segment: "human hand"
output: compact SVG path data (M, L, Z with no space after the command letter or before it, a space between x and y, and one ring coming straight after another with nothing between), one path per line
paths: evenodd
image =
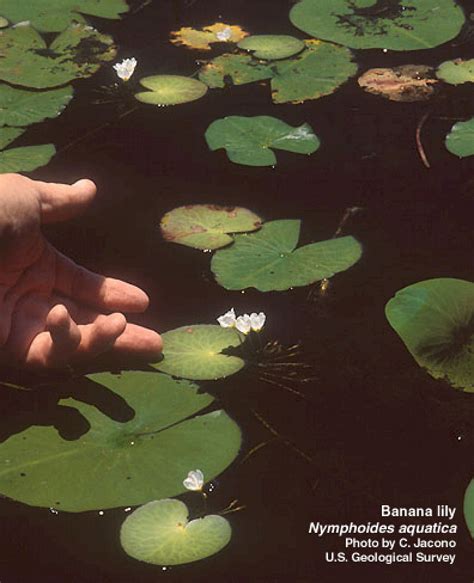
M80 180L71 186L35 181L17 174L2 174L0 178L0 360L42 367L60 367L92 357L109 350L143 357L149 361L156 360L161 352L161 338L156 332L127 322L122 312L144 312L149 302L147 295L139 288L119 280L98 275L76 264L49 244L41 233L41 224L51 223L66 220L79 214L95 196L96 188L91 180Z

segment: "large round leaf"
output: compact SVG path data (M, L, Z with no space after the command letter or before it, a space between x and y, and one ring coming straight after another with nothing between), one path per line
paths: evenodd
M156 75L141 79L140 84L150 91L140 92L134 95L140 102L159 106L180 104L190 102L198 99L205 95L207 91L207 86L198 80L187 77L176 75Z
M221 516L211 515L188 521L188 510L185 504L178 500L166 499L150 502L134 511L124 522L121 529L120 537L122 546L127 554L138 560L158 565L179 565L199 560L210 556L218 552L227 545L231 538L231 527L227 520Z
M461 59L457 59L449 61L443 62L438 68L436 73L438 78L450 84L457 85L469 82L474 83L474 59L465 60Z
M443 378L455 387L474 393L474 284L463 280L448 278L440 278L419 282L402 289L387 303L385 311L389 322L420 366L424 367L434 378Z
M0 86L0 125L21 126L25 126L42 121L47 118L53 118L59 115L70 101L73 95L72 87L67 87L46 91L31 91L12 87L2 83Z
M79 0L34 0L30 1L18 0L2 0L0 8L1 14L14 23L29 21L35 29L44 32L60 32L69 26L71 22L83 20L79 13L111 19L117 19L123 13L128 11L128 6L126 0Z
M6 150L0 151L0 174L3 173L30 172L49 163L49 162L56 152L55 146L52 144L39 145L10 148ZM6 129L14 129L12 128L3 128Z
M242 54L224 54L206 63L201 69L199 75L199 79L211 88L225 88L226 80L230 79L234 85L240 85L254 82L269 79L274 75L274 69L268 64L257 61L248 55Z
M257 58L267 60L282 59L290 57L302 51L305 47L304 42L294 37L286 35L254 35L246 38L239 43L237 47L250 52Z
M463 10L452 0L396 0L388 2L384 0L301 0L290 11L290 20L299 29L314 37L331 41L357 49L380 48L396 50L415 50L435 47L453 38L460 32L465 20Z
M464 502L464 517L472 538L474 539L474 478L468 486L465 493Z
M235 116L231 116L214 121L209 127L204 135L210 149L214 151L221 148L225 149L230 160L235 163L253 166L273 166L278 162L272 149L278 149L301 154L311 154L319 148L320 143L318 138L308 124L304 124L298 127L293 127L276 118L268 116L247 117Z
M450 132L446 137L445 143L448 150L452 153L462 158L474 155L474 117L469 120L462 122L457 122L452 128Z
M157 370L176 376L196 380L214 380L226 377L239 371L246 363L239 357L222 354L225 349L239 346L243 341L242 337L235 329L225 328L215 325L194 325L181 327L163 334L162 336L164 344L163 360L153 365Z
M348 268L358 261L361 255L361 245L352 237L348 236L315 243L295 249L298 242L300 230L300 220L278 220L262 224L262 228L255 233L236 235L234 244L215 253L210 266L218 283L227 289L238 290L253 287L261 291L282 291L293 287L304 286L329 277Z
M164 215L160 224L162 235L168 241L203 250L213 250L227 245L233 242L233 238L228 234L257 230L261 225L261 218L247 209L240 207L225 207L214 205L207 205L195 204L176 208Z
M324 42L312 40L307 40L306 44L307 49L295 57L276 63L274 69L274 75L271 82L272 98L275 103L284 103L289 102L298 103L311 99L316 99L332 93L357 72L357 65L352 60L352 54L349 49Z
M3 31L0 35L0 52L1 58L0 79L12 84L39 89L62 85L76 78L88 77L97 71L102 63L111 60L115 57L116 50L111 37L99 33L91 27L79 24L73 24L55 39L48 48L42 37L30 26L23 25Z
M236 458L240 445L240 430L222 410L190 418L213 401L210 395L198 392L198 387L186 381L177 381L168 376L156 373L131 371L116 375L105 373L90 375L89 379L100 385L93 390L100 393L100 410L91 404L73 399L60 400L60 404L78 409L91 427L84 435L72 441L62 439L53 427L31 427L0 444L0 493L33 506L53 507L72 512L141 504L158 498L178 495L185 490L182 482L190 469L198 466L209 480L221 472ZM131 420L119 422L106 414L103 391L115 397L112 412L121 402Z

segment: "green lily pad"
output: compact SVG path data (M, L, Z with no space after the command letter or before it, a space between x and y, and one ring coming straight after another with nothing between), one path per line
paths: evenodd
M472 538L474 539L474 478L468 486L465 493L464 502L464 517Z
M462 158L474 155L474 117L467 121L457 122L451 129L450 133L446 136L445 143L447 149L453 154L461 158Z
M211 88L223 88L228 79L236 85L271 79L272 98L275 103L298 103L311 99L316 99L332 93L357 72L357 66L352 60L352 54L349 49L332 44L315 40L308 40L304 42L306 49L294 57L282 60L269 64L257 60L248 55L222 55L212 60L201 68L199 78Z
M438 78L452 85L458 85L469 82L474 84L474 59L465 60L461 59L457 59L444 62L437 69L436 74Z
M284 60L275 64L274 75L271 82L272 98L275 103L299 103L311 99L317 99L323 96L331 94L357 72L357 65L352 60L352 54L349 49L324 42L313 40L305 41L307 49L292 59Z
M165 240L203 250L213 250L227 245L233 242L233 238L228 233L253 231L259 228L262 222L258 216L247 209L240 207L225 207L214 205L205 205L197 204L176 208L164 215L160 224L162 234Z
M9 21L5 18L1 16L0 17L0 28L4 28L9 26Z
M218 251L212 257L211 268L219 284L228 290L240 290L253 287L263 292L270 291L282 291L295 287L304 286L328 278L339 272L344 271L356 263L362 255L361 244L351 236L341 237L307 245L296 249L300 232L300 220L277 220L263 224L260 230L255 233L236 235L234 245Z
M156 75L141 79L140 84L150 91L148 91L135 94L136 99L144 103L161 106L181 104L196 100L204 96L207 91L207 86L200 81L192 78L176 75Z
M138 560L157 565L178 565L200 560L215 554L227 545L231 538L231 528L229 522L220 515L211 515L188 521L188 509L184 503L178 500L166 499L150 502L134 511L124 522L121 529L120 537L122 546L128 555Z
M0 79L11 84L40 89L63 85L74 79L88 77L97 71L103 62L111 61L117 53L111 37L97 32L92 27L79 24L73 24L56 38L49 47L35 29L30 26L24 25L7 29L0 34L0 54L2 55L0 71Z
M320 143L318 138L308 124L304 124L298 127L293 127L278 119L270 116L245 117L237 116L230 116L214 121L207 129L205 136L209 148L214 151L222 148L226 150L229 160L235 163L252 166L273 166L278 162L272 149L278 149L301 154L312 154L319 148Z
M254 35L246 38L238 43L238 47L244 50L251 52L256 58L268 60L281 59L290 57L302 51L305 47L304 42L294 37L286 35Z
M468 392L474 392L474 284L463 280L448 278L440 278L418 282L399 291L387 304L385 310L386 316L391 326L397 333L419 365L424 368L435 378L443 378L453 386Z
M223 88L226 84L226 79L230 79L234 85L240 85L270 79L274 73L273 69L270 65L257 61L248 55L236 54L225 54L215 58L204 65L199 72L199 79L211 88Z
M4 173L29 172L46 165L56 153L55 145L51 144L38 145L10 148L6 150L0 151L0 174ZM7 128L10 130L14 128Z
M162 335L164 345L163 360L152 365L157 369L168 374L184 378L196 380L214 380L232 375L244 367L245 361L238 357L221 353L227 348L240 346L243 342L243 338L237 330L230 328L223 328L217 325L194 325L192 326L184 326L167 332Z
M0 125L21 126L25 126L42 121L45 119L57 117L65 108L73 96L73 90L71 86L47 91L31 91L15 88L3 83L0 86Z
M73 22L83 21L82 14L111 19L118 19L122 13L127 12L129 8L125 0L79 0L35 0L29 2L14 0L2 0L1 7L2 15L14 23L30 21L33 27L42 32L59 32L65 29Z
M2 150L26 131L24 128L8 127L0 127L0 150Z
M51 507L73 512L142 504L158 498L174 496L184 492L183 480L191 468L199 467L209 481L224 470L237 456L240 445L240 432L238 426L221 410L198 416L194 416L214 400L210 395L198 392L199 387L187 381L177 381L168 376L152 372L129 371L118 375L107 373L89 375L89 379L98 384L93 390L98 393L111 391L115 398L114 411L120 402L127 406L132 417L128 422L113 419L94 405L71 398L61 400L60 404L78 410L91 426L78 440L63 440L53 427L33 426L9 438L0 444L0 492L4 495L32 506ZM98 402L105 403L102 395Z
M460 32L465 20L463 9L452 0L396 0L392 1L382 0L301 0L290 10L290 21L299 29L314 37L331 41L357 49L382 48L400 51L432 48L451 40Z

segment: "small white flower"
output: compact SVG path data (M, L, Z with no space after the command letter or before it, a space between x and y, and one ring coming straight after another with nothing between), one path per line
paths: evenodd
M124 59L121 63L117 63L113 66L119 78L126 82L130 79L133 74L137 64L137 60L133 57L129 59Z
M261 312L259 314L255 313L250 314L250 317L251 329L256 332L260 332L264 325L266 320L266 316L265 313Z
M227 27L216 33L216 36L219 41L225 42L229 40L232 36L232 29L229 27Z
M251 328L251 320L249 315L247 314L242 315L244 316L240 316L236 319L236 323L235 325L238 331L246 335L250 332Z
M217 320L221 327L226 328L230 328L235 326L236 324L236 317L234 308L233 308L227 312L223 315L217 318Z
M183 482L184 487L189 490L196 491L201 491L203 487L204 483L204 476L201 470L197 469L189 472L187 478Z

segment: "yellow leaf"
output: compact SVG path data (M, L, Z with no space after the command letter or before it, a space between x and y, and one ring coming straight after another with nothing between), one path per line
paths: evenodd
M220 22L198 29L194 29L190 27L184 27L177 31L171 32L171 41L173 44L185 46L192 49L203 50L210 50L212 43L224 42L237 43L250 34L237 25L230 25Z

